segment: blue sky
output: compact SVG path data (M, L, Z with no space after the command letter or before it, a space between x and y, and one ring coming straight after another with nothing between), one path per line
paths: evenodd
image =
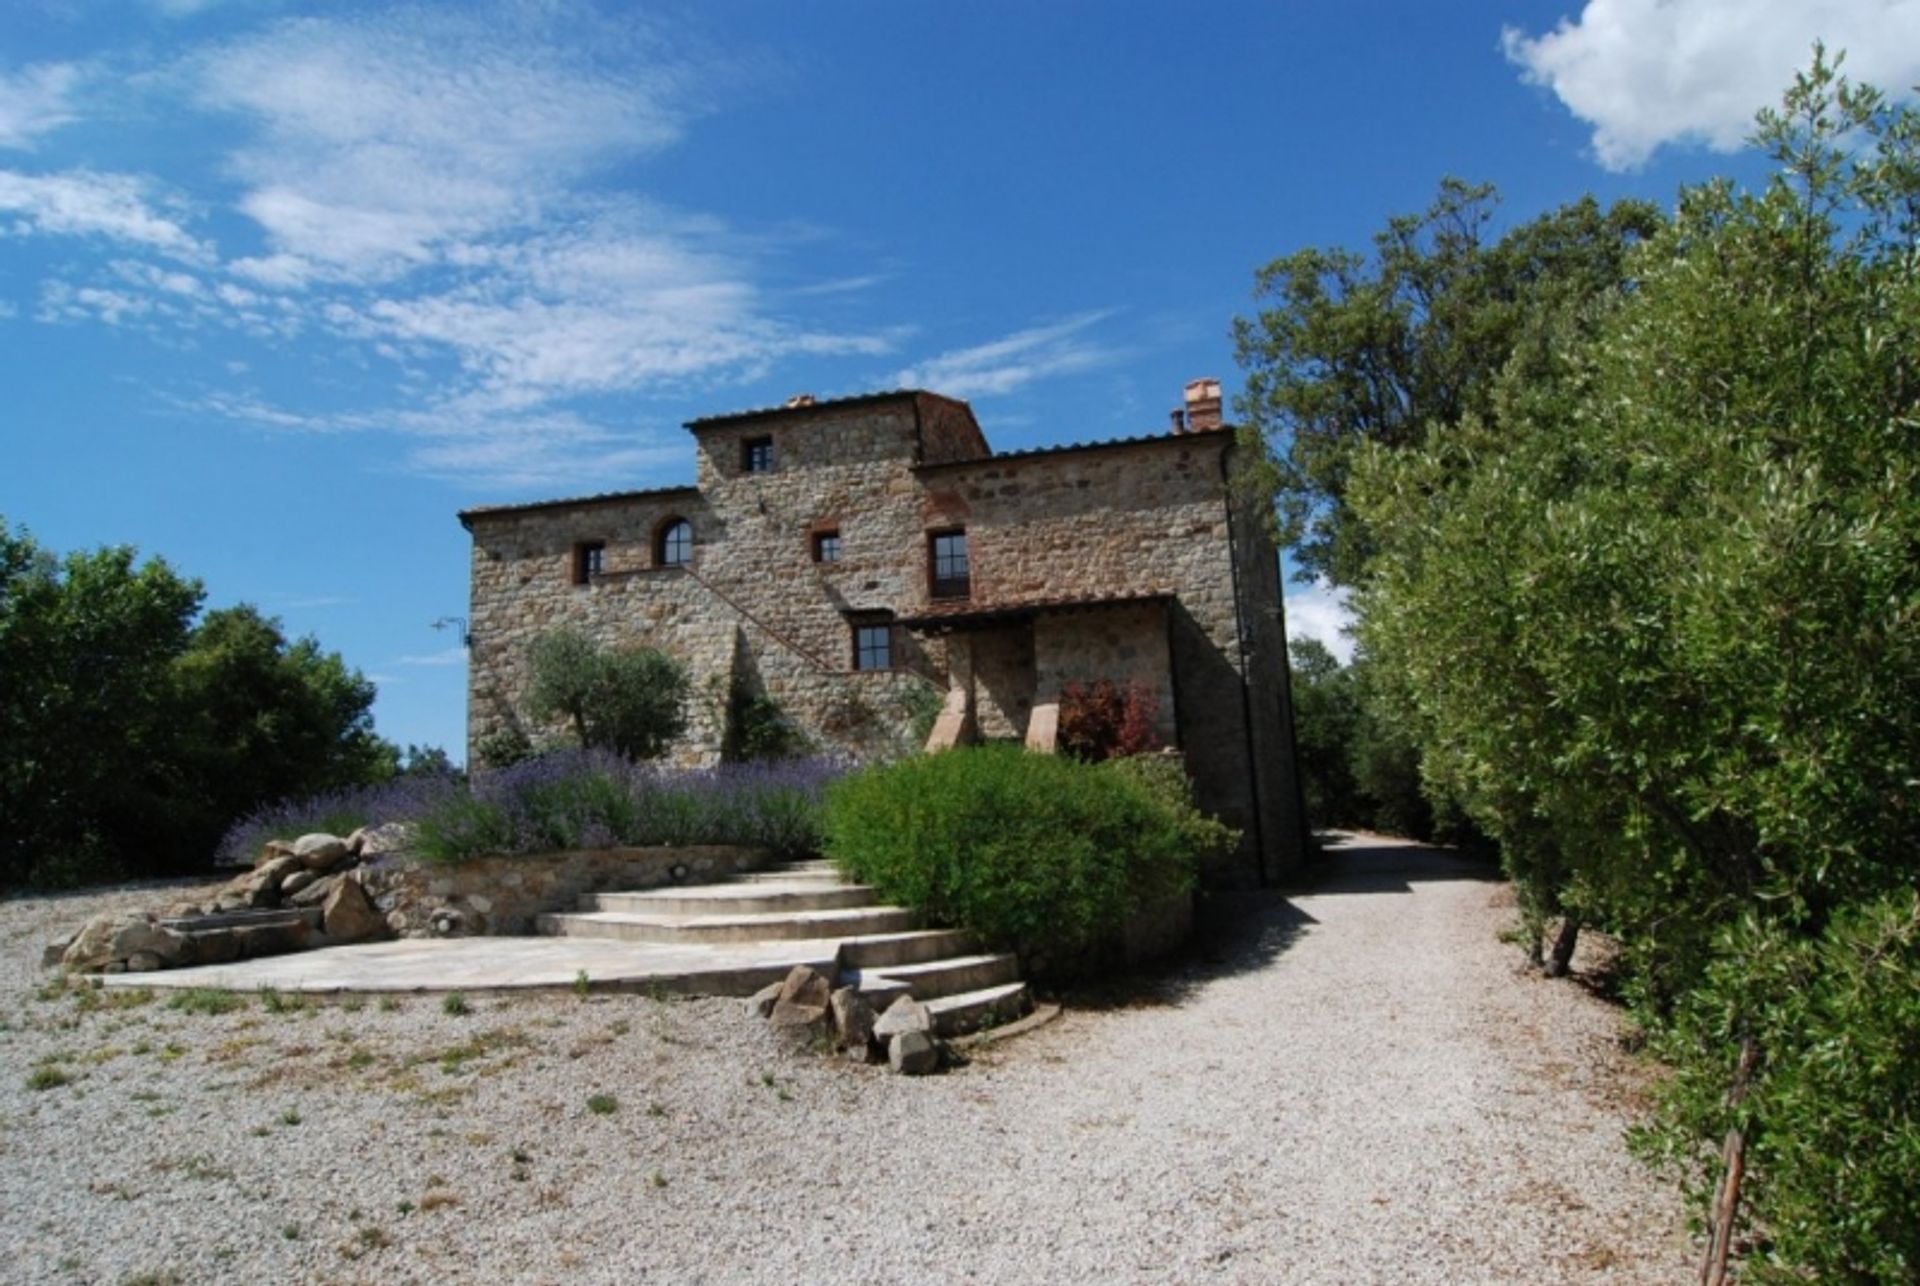
M1423 207L1443 174L1496 182L1514 221L1588 193L1670 200L1679 185L1717 172L1759 173L1735 148L1754 109L1774 99L1816 35L1849 51L1848 71L1894 90L1920 81L1920 0L1528 0L1341 4L935 3L303 5L262 0L11 0L0 57L0 514L57 550L129 542L206 581L212 606L251 600L376 678L383 734L461 751L464 657L432 620L465 613L467 541L453 514L465 506L690 480L689 417L783 401L914 384L968 399L999 448L1157 431L1189 377L1239 383L1227 334L1259 264L1307 244L1361 244L1388 215ZM1289 601L1296 632L1331 632L1338 605L1300 585Z

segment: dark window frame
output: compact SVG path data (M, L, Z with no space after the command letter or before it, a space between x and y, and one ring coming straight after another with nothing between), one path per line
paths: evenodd
M927 571L930 597L936 599L962 599L970 597L971 581L971 556L966 529L961 527L936 530L927 532ZM960 542L957 552L942 549L942 542L956 539Z
M604 573L607 542L603 540L577 541L573 546L572 569L572 583L576 586L590 585L594 578Z
M678 516L665 518L658 526L653 544L655 567L688 567L692 565L695 545L693 527L689 519ZM675 543L675 533L685 528L684 557L676 558L671 556Z
M895 648L894 625L892 621L854 621L852 627L853 653L853 669L859 672L883 672L895 669L894 658ZM877 659L880 663L869 663Z
M842 550L840 533L838 527L816 531L812 535L810 541L811 560L817 564L836 564L840 562Z
M744 474L766 474L774 471L774 445L772 436L758 436L742 439L741 470Z

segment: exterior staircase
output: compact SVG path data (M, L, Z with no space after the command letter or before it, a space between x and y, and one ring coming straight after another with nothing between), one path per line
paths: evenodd
M880 1010L905 993L927 1006L939 1034L949 1036L983 1029L1024 1016L1033 1004L1014 955L983 953L971 935L957 930L920 928L911 910L880 903L873 888L846 882L827 861L804 861L752 873L724 883L584 895L577 911L542 914L537 921L538 933L691 948L733 948L752 953L735 967L711 973L710 994L748 994L783 977L794 964L807 964L827 975L836 987L854 985Z

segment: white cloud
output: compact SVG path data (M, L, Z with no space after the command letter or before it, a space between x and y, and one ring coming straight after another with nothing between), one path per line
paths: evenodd
M37 137L77 118L68 101L80 78L80 69L72 63L51 63L25 68L16 73L0 72L0 148L30 149Z
M398 665L416 667L436 667L463 666L467 664L468 656L466 647L454 646L431 654L403 655L394 662Z
M1349 631L1356 617L1349 604L1347 592L1322 579L1307 587L1284 595L1284 612L1288 637L1293 639L1312 638L1324 644L1343 665L1351 662L1354 651L1354 641Z
M899 387L922 387L961 398L1006 394L1042 378L1092 369L1118 359L1119 351L1093 343L1082 334L1114 314L1109 310L1085 312L1056 323L1028 328L994 341L967 348L950 351L898 371L891 379Z
M361 21L306 19L281 23L263 35L225 45L203 62L203 93L208 104L242 113L259 126L259 138L235 154L233 168L251 187L241 207L267 234L276 254L304 260L326 275L358 280L385 279L437 260L453 244L537 220L545 200L607 160L645 155L675 141L684 112L674 104L679 73L663 63L616 66L592 53L580 30L564 40L565 16L521 7L475 18L405 9Z
M188 233L177 219L156 208L147 182L132 175L78 171L41 175L0 170L0 216L15 216L11 227L0 221L0 231L83 236L96 235L150 248L175 257L198 260L207 257L208 249Z
M252 396L220 393L196 399L174 399L176 409L192 415L212 415L274 431L322 434L389 433L410 441L401 464L407 471L467 486L499 491L522 491L547 488L601 490L669 468L686 467L690 450L679 434L646 429L613 430L566 411L506 415L445 406L424 411L364 412L311 415L278 407Z
M1906 93L1920 77L1920 0L1588 0L1580 15L1537 37L1509 27L1503 33L1503 49L1529 82L1548 87L1574 115L1593 125L1593 149L1600 163L1612 170L1635 169L1663 145L1697 141L1719 151L1736 150L1748 136L1756 110L1776 102L1795 70L1806 67L1814 40L1847 52L1846 74L1894 93Z

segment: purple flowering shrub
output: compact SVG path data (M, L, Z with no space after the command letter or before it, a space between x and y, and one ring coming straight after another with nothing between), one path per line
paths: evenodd
M710 769L678 770L628 760L605 750L561 750L485 775L469 790L450 794L417 818L416 848L432 861L455 862L477 857L617 846L719 844L764 846L789 855L817 850L826 785L846 772L845 762L823 758L721 765Z
M229 827L215 852L216 865L246 865L253 860L267 840L318 832L346 836L358 827L415 821L466 790L462 776L452 773L413 773L374 785L344 788L312 796L277 801L248 814Z

